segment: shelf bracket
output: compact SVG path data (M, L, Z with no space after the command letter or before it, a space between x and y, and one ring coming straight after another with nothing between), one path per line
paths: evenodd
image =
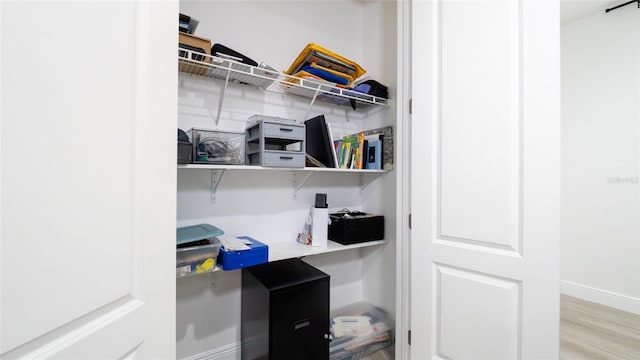
M225 171L225 169L221 169L223 170L211 170L211 196L210 200L212 204L216 202L216 193Z
M300 190L307 180L313 173L314 172L307 172L305 176L299 181L298 182L298 177L297 172L293 172L293 198L297 200L297 192Z
M229 63L229 67L227 70L227 74L225 79L224 86L222 89L219 101L219 103L217 111L216 122L215 121L216 126L218 126L225 95L226 90L228 86L229 81L231 72L230 65L231 67L231 63Z
M305 119L305 120L309 118L309 114L312 107L320 91L320 87L318 86L316 89L316 90L313 97L306 110L303 119Z

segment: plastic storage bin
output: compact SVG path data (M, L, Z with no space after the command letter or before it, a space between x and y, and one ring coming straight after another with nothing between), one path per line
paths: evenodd
M192 128L187 132L193 145L193 163L200 164L234 164L243 165L245 162L245 133L228 132L222 131Z
M393 329L387 312L380 308L366 302L358 302L339 308L331 311L331 334L333 339L330 344L330 360L353 360L358 359L383 349L392 345L394 341Z
M191 247L177 249L176 271L179 276L184 276L189 274L209 272L214 270L221 245L217 238L214 238L211 244L202 245Z
M213 238L224 234L224 231L212 225L208 224L197 224L192 226L181 227L176 229L176 244L180 246L181 245L204 245L202 244L193 244L195 242L206 239L213 239Z
M221 245L220 241L215 237L225 234L222 230L210 224L198 224L190 226L182 227L176 229L176 242L177 246L176 259L177 276L183 276L195 273L202 273L214 270Z

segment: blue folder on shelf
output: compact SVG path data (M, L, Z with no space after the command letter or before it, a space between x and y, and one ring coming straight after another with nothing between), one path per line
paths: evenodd
M301 70L305 71L311 74L319 77L325 80L333 82L338 84L345 85L349 84L349 82L346 78L324 70L319 68L312 67L311 65L306 65Z
M218 257L218 265L222 267L223 270L233 270L260 264L268 262L268 246L248 236L241 236L237 238L250 240L252 244L248 244L250 250L234 251L228 251L223 247L220 249Z

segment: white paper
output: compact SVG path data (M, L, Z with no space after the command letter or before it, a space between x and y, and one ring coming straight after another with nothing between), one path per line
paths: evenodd
M248 250L251 248L245 244L245 240L234 237L228 236L219 236L218 238L225 250L230 251L239 251Z
M374 332L373 328L370 323L370 318L365 316L342 316L333 318L333 329L335 337L340 337L347 336L356 337L368 335Z

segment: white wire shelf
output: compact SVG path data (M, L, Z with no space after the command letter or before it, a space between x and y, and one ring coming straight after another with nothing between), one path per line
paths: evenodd
M253 85L267 91L298 96L310 99L322 101L344 106L351 106L354 101L356 108L373 105L385 106L389 105L387 99L370 95L347 89L337 87L332 83L303 79L261 67L252 66L231 60L204 54L185 49L179 49L178 59L179 63L179 71L204 77L213 78L244 84Z

